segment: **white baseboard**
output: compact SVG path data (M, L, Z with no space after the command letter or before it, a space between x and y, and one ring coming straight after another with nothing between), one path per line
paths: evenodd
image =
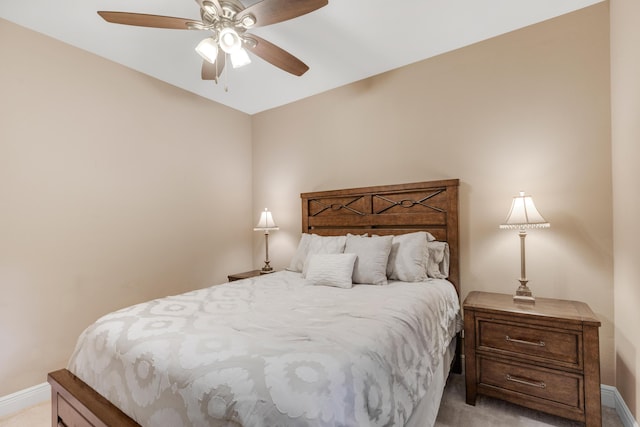
M625 427L640 427L640 426L633 416L627 405L618 391L616 387L605 385L601 385L601 397L602 405L608 407L615 408L617 413Z
M47 383L43 383L0 398L0 418L16 413L22 410L51 399L51 386Z
M612 386L601 384L601 402L602 406L612 408L616 408L616 397L617 389Z

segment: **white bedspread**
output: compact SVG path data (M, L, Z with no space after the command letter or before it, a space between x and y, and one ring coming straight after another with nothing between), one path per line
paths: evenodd
M460 327L460 308L455 289L448 281L432 280L422 283L391 282L386 286L356 285L350 289L306 285L300 274L284 271L139 304L104 316L81 333L68 369L143 426L214 426L218 425L269 426L364 426L403 425L428 386L437 362Z

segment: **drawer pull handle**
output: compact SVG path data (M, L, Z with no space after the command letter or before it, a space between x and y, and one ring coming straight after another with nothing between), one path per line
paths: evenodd
M533 382L511 376L510 374L506 374L506 380L509 381L518 383L539 388L544 389L546 388L546 384L543 382Z
M521 340L512 338L507 335L505 338L506 341L509 342L536 346L543 347L546 345L544 341L533 342L529 341Z

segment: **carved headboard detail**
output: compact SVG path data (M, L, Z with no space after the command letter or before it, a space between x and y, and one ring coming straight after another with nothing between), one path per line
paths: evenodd
M450 250L450 267L449 278L460 295L459 245L458 240L458 179L436 181L314 192L301 194L302 204L302 232L323 235L343 235L347 233L359 234L366 233L380 235L401 234L418 231L428 231L438 240L448 242Z

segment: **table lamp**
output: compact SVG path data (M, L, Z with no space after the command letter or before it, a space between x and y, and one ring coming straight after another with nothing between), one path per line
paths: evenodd
M535 303L535 299L530 289L527 285L525 262L525 245L526 229L531 228L547 228L551 226L541 215L537 210L531 196L526 196L524 192L520 192L519 195L514 197L512 203L511 208L504 223L500 225L500 229L519 229L521 257L521 272L520 285L513 298L515 302L522 303Z
M273 272L273 269L270 265L269 257L268 244L269 231L279 229L275 223L271 213L266 207L261 214L258 222L253 231L264 231L265 241L265 247L266 251L265 264L261 269L261 273L269 273Z

